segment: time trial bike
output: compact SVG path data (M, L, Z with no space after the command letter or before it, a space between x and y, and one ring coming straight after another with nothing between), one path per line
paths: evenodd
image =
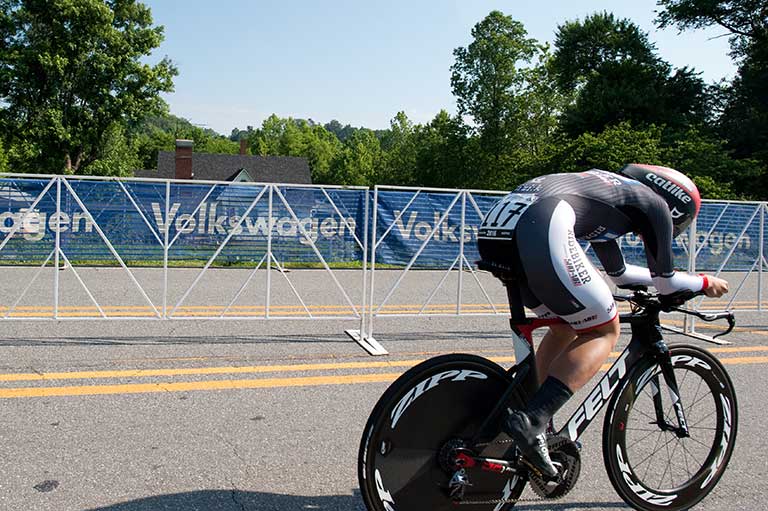
M450 354L432 358L409 369L388 388L373 409L362 436L358 460L358 474L362 496L369 511L435 511L461 508L471 511L502 511L512 509L529 483L537 499L557 499L567 494L576 484L581 467L579 438L604 407L602 454L609 479L619 496L634 509L653 511L683 511L697 504L715 487L726 468L734 448L738 422L737 400L733 384L722 364L709 352L695 345L666 345L659 319L660 312L676 312L695 316L705 321L727 320L728 328L718 336L728 334L736 324L732 312L704 313L683 308L683 303L697 295L691 292L663 298L636 287L631 294L614 298L630 305L630 312L620 315L620 322L631 326L631 341L559 431L548 432L548 448L559 475L547 479L526 461L500 426L509 410L522 409L538 387L532 331L562 320L526 318L514 276L482 261L478 266L491 271L505 283L510 304L512 334L516 364L507 370L488 359L469 354Z

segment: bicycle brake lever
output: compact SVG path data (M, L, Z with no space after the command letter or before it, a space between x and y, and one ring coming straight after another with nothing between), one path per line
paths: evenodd
M735 326L735 318L732 313L729 313L729 314L726 318L729 324L729 328L725 331L718 334L712 336L713 339L722 336L729 334L734 328Z
M702 320L708 322L714 322L723 319L727 320L729 326L727 330L712 336L712 339L726 335L733 331L736 323L735 318L732 312L728 311L713 313L705 313L697 311L675 307L671 308L673 310L697 317Z

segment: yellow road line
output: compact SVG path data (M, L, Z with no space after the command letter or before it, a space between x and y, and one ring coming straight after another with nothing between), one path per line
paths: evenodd
M394 368L409 368L424 361L424 359L408 359L404 360L359 362L336 362L305 364L264 365L260 366L232 366L185 368L138 369L103 371L85 371L30 373L16 373L0 374L0 382L44 381L88 379L129 378L186 376L220 375L225 374L258 374L282 372L302 372L332 370L363 369ZM751 346L747 347L720 347L708 349L714 353L737 353L764 352L768 351L768 346ZM488 358L499 364L514 363L515 356L499 356ZM609 357L614 358L619 356L620 352L612 352ZM722 360L735 360L731 358Z
M0 399L63 396L103 395L118 394L131 394L173 392L268 388L310 386L337 385L355 384L394 381L401 373L376 373L378 374L339 376L324 376L293 378L256 379L240 380L219 380L195 382L158 383L116 385L99 385L68 387L51 387L0 389Z
M410 367L419 363L424 360L403 360L401 361L331 363L254 366L246 366L160 369L132 370L64 372L38 373L0 374L0 382L39 381L83 379L124 378L205 375L238 374L248 373L253 374L283 372L298 372L327 370Z
M326 363L279 365L222 367L182 368L136 370L96 371L61 372L53 373L20 373L0 374L0 382L43 381L78 379L132 378L145 377L160 377L233 374L258 374L280 372L301 372L329 370L390 368L413 367L425 359L412 359L408 360L372 362ZM515 362L513 355L508 357L492 357L489 359L499 364Z
M390 382L399 377L401 373L377 373L361 375L301 377L234 380L214 380L190 382L132 384L55 387L40 387L0 389L0 399L46 397L128 394L224 390L270 388L305 387ZM768 357L738 357L721 359L724 365L740 364L768 364ZM602 372L609 368L611 364L606 364L601 367Z
M107 317L156 317L150 306L118 305L116 306L101 307ZM188 317L221 315L227 307L206 305L199 306L188 305L177 308L174 317ZM53 313L53 306L19 306L8 316L13 318L36 317L51 317ZM374 307L380 317L390 314L418 314L424 304L386 304L381 307ZM59 306L59 317L101 317L95 306ZM509 304L468 303L460 305L464 313L490 313L495 309L504 314ZM259 305L231 306L224 316L260 316L266 314L266 307ZM348 305L308 305L307 309L317 316L333 315L340 311L354 312ZM279 316L306 316L307 314L303 307L298 305L271 305L269 310L279 312ZM424 313L452 312L456 310L456 304L430 304L424 309ZM733 310L754 308L759 302L746 300L732 303ZM720 310L717 308L728 304L728 301L706 301L701 310ZM366 305L357 307L359 311L368 312L372 309ZM10 309L6 306L0 306L0 312L6 312Z

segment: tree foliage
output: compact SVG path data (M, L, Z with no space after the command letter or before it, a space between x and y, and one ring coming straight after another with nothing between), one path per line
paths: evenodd
M584 132L600 132L608 126L625 121L638 125L665 125L674 129L705 122L708 114L708 108L705 84L695 71L685 68L673 71L670 65L662 60L644 32L628 19L618 19L612 14L604 12L590 15L582 21L569 21L560 26L557 31L552 65L560 89L564 91L576 90L576 101L565 110L562 129L573 138Z
M395 114L386 130L373 130L333 120L324 124L308 119L271 117L244 129L234 128L227 137L168 113L158 94L171 89L176 70L167 58L152 66L143 62L162 39L162 28L153 26L150 10L136 0L0 0L0 171L70 172L128 176L133 169L155 167L159 150L173 151L176 139L191 139L197 152L236 154L244 138L252 155L307 157L314 182L347 185L389 184L449 188L509 189L523 181L545 173L581 171L596 168L615 170L629 162L668 165L690 175L708 198L767 198L768 192L768 51L765 14L767 0L660 0L659 25L689 29L718 24L728 31L739 70L733 81L706 85L694 69L674 69L660 57L650 37L631 21L604 12L561 23L552 49L529 37L523 24L495 10L474 26L468 46L455 49L450 83L457 102L457 115L441 110L429 123L414 123L403 110Z
M518 132L520 118L526 114L517 99L526 86L526 74L521 69L521 65L527 65L540 49L535 40L527 37L523 24L497 11L493 11L472 29L473 40L466 48L461 47L454 50L455 62L451 69L451 83L460 115L470 115L478 129L481 143L488 154L498 160L508 145L511 134Z
M28 146L27 157L12 162L17 169L41 172L81 172L101 158L109 143L108 133L116 125L121 126L165 109L160 93L173 91L172 79L178 73L170 60L164 59L154 66L142 62L163 41L163 28L153 26L150 9L135 0L3 0L0 16L0 96L4 107L0 113L4 138L12 144L22 144Z
M731 54L737 61L739 66L737 74L730 86L723 87L721 91L722 114L717 122L721 136L727 141L726 146L732 150L735 157L749 160L762 162L764 172L752 179L752 190L761 193L763 197L768 193L768 117L768 0L660 0L659 4L662 8L657 17L659 27L675 26L681 30L696 29L713 26L722 27L730 36Z

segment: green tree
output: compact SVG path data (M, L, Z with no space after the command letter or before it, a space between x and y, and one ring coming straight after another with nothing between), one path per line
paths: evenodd
M219 154L239 154L239 142L234 142L225 137L218 135L215 136L206 136L199 145L194 146L196 151L204 153Z
M0 173L4 172L8 172L8 157L1 140L0 142Z
M768 36L768 0L659 0L658 4L662 9L658 14L656 21L660 28L675 26L681 30L698 29L713 26L718 26L723 28L731 34L730 44L734 55L739 58L749 55L754 49L754 45L764 41Z
M520 68L528 65L541 49L534 39L528 38L523 24L498 11L493 11L474 27L471 32L473 40L467 47L461 47L454 50L455 62L451 69L451 84L460 115L471 116L479 132L481 148L490 160L488 165L497 166L509 143L520 130L521 119L528 113L517 100L525 89L527 74Z
M359 129L353 133L344 145L343 149L334 161L329 174L330 181L337 184L369 186L379 184L379 178L386 162L379 140L373 131L366 129Z
M343 126L339 121L335 119L324 125L325 129L330 132L334 134L341 142L345 142L358 128L355 128L348 124Z
M468 128L459 116L451 117L445 110L441 110L430 123L423 126L415 126L414 131L415 146L417 150L416 167L413 184L419 186L443 187L447 188L465 186L476 179L468 160L469 156L469 147Z
M558 27L555 40L556 53L552 65L560 88L564 90L572 90L584 85L593 73L599 73L605 65L631 61L641 67L655 67L660 63L655 53L655 47L648 39L647 35L635 24L627 19L618 19L611 13L603 12L590 15L583 21L568 21Z
M657 56L655 47L635 24L626 19L618 19L612 14L604 12L590 15L583 21L570 21L558 27L555 44L556 48L552 65L560 88L565 92L577 91L576 101L566 110L562 122L564 131L574 138L585 132L601 132L607 126L625 121L638 125L666 125L673 129L684 129L689 126L703 124L709 113L704 83L695 71L685 68L672 71L672 67Z
M100 146L98 158L89 165L88 170L91 175L113 176L131 176L133 171L136 170L140 163L135 146L130 144L126 135L125 128L119 124L115 123L107 129L103 135Z
M572 140L564 143L560 152L552 160L554 166L553 171L568 172L586 171L593 168L614 171L629 163L662 164L662 129L654 126L639 129L633 128L629 122L623 122L597 133L584 133Z
M142 62L163 41L163 28L154 26L149 8L135 0L3 0L0 22L0 99L4 107L0 113L0 124L6 140L30 146L31 159L14 162L14 168L25 171L82 173L104 153L105 135L113 126L139 120L149 114L161 112L166 107L159 93L173 91L172 79L178 72L167 57L154 66Z
M768 197L768 0L659 0L661 8L656 21L661 28L674 26L681 30L694 29L715 26L725 29L730 35L731 54L739 63L738 72L730 87L725 89L724 107L719 122L722 135L728 140L728 146L737 158L757 159L762 162L763 168L759 176L750 177L752 194L756 193L763 198Z
M313 181L319 183L332 183L332 166L342 150L342 144L335 135L322 126L311 121L300 119L282 119L273 114L264 120L260 129L248 131L249 144L254 153L264 156L291 156L304 157L308 159Z
M763 172L761 162L753 159L736 159L732 157L732 151L728 149L727 141L717 138L716 135L693 128L665 143L662 149L662 161L667 165L690 175L699 188L703 198L734 199L761 199L760 188L755 186L759 181Z
M385 154L386 165L382 172L380 184L405 185L414 185L416 178L416 169L418 153L415 135L416 129L405 113L400 111L390 123L390 129L381 135L381 147Z

